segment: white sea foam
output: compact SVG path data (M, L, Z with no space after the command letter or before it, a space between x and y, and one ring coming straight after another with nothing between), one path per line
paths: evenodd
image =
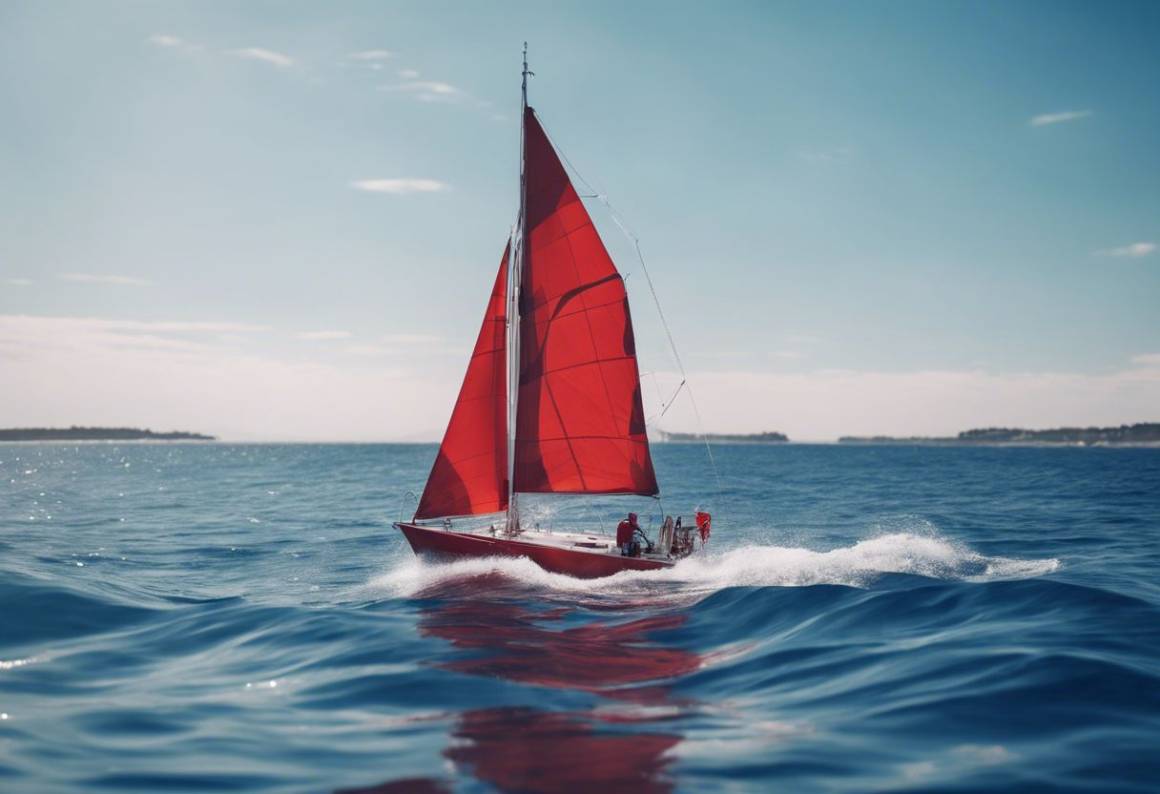
M897 532L867 539L848 546L825 551L766 545L749 545L717 554L695 555L672 568L658 571L627 572L600 579L583 580L546 571L528 559L494 558L468 559L445 563L431 563L409 556L367 584L371 590L404 597L466 577L497 574L530 586L565 592L617 595L643 594L658 586L698 595L733 586L803 586L826 584L866 587L884 574L901 573L946 580L979 581L1030 578L1050 573L1061 565L1057 559L1017 559L982 555L963 545L935 535Z

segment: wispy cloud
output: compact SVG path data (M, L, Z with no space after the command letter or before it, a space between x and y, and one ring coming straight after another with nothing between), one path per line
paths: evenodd
M1079 110L1077 111L1066 111L1036 115L1029 120L1029 125L1037 127L1078 120L1091 116L1092 110Z
M392 355L398 352L396 349L379 345L367 344L357 344L344 347L342 351L350 355L368 357L378 357Z
M167 333L224 333L229 334L262 332L270 330L269 326L247 323L210 321L141 321L82 319L80 320L94 326L123 331L141 331Z
M145 39L146 43L155 47L173 50L185 53L194 53L202 51L204 49L202 45L189 42L175 35L158 33L151 35Z
M239 439L366 440L424 440L438 438L455 395L450 376L440 370L402 369L395 361L347 360L331 350L280 357L277 338L239 340L212 333L181 336L163 331L170 328L236 329L246 324L124 321L86 318L0 315L0 368L7 382L23 384L21 389L0 389L0 416L14 426L90 425L187 427ZM391 404L391 412L382 413L383 404Z
M348 331L340 330L320 330L316 331L310 331L300 332L295 335L298 339L310 341L323 341L340 340L349 338L353 335Z
M1135 258L1143 257L1151 254L1157 250L1157 246L1154 242L1141 241L1124 246L1101 250L1095 252L1096 255L1103 256Z
M121 275L109 274L65 273L57 276L59 280L78 283L101 284L125 286L147 286L152 283L147 280L135 277Z
M49 348L66 348L76 351L92 351L97 349L182 354L202 351L228 337L236 339L238 334L253 333L268 330L266 326L244 323L212 321L153 321L115 320L87 317L62 317L19 315L0 315L0 357L28 357Z
M1130 361L1135 365L1147 368L1160 368L1160 353L1147 353L1133 356Z
M403 93L412 95L418 100L428 102L456 102L468 99L468 95L457 87L445 82L429 80L411 80L405 82L380 86L380 90L387 92Z
M370 179L356 180L349 183L351 187L357 190L369 192L395 194L430 193L446 190L448 186L444 183L437 180L424 178L386 178L382 179Z
M385 93L409 97L419 102L457 105L480 110L488 113L489 117L497 121L505 121L506 117L491 110L493 106L491 102L474 96L460 87L441 80L419 79L420 74L416 69L406 68L397 72L400 82L379 85L378 90Z
M411 333L393 333L384 335L380 338L382 342L390 344L434 344L442 341L440 336L431 334Z
M29 286L34 283L31 279L16 277L18 278L11 278L5 279L6 283L13 286Z
M343 348L343 352L354 356L369 357L394 357L398 358L421 357L428 359L433 356L450 356L461 357L469 354L469 350L459 346L443 344L442 337L430 334L396 333L381 336L376 343L366 344L352 344Z
M393 53L384 49L371 49L348 54L347 58L351 60L360 61L380 61L387 60L393 57Z
M231 50L230 54L249 60L254 60L266 63L282 68L287 68L293 66L294 62L293 58L285 54L263 48L253 47Z
M153 34L146 39L147 42L156 46L174 48L182 46L184 42L180 37L167 34Z
M691 351L688 355L692 357L718 359L745 359L751 357L752 353L748 351L726 350L718 350L714 351Z

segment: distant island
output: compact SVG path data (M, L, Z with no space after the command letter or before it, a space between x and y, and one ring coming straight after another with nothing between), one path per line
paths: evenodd
M0 442L7 441L135 441L139 440L162 441L213 441L216 437L191 432L175 431L158 433L148 429L125 428L87 427L72 426L68 428L0 428Z
M665 442L684 443L694 442L699 443L706 441L717 443L786 443L789 439L785 434L776 432L765 432L753 434L704 434L665 432L661 430L661 440Z
M1101 445L1111 445L1160 444L1160 423L1139 423L1115 427L1061 428L1042 430L1029 430L1018 428L989 428L968 430L951 437L906 437L874 436L870 437L844 436L838 439L841 444L904 444L927 445L1080 445L1084 446Z

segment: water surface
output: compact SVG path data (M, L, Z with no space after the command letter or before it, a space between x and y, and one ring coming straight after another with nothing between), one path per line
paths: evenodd
M421 564L389 525L410 510L435 452L431 445L0 444L0 791L629 791L780 790L805 791L1150 791L1160 774L1160 453L1143 449L717 446L721 490L696 445L657 445L655 455L667 512L689 515L699 503L716 514L709 554L671 569L586 582L549 574L522 560ZM629 508L658 519L650 500L540 500L526 510L541 526L607 527Z

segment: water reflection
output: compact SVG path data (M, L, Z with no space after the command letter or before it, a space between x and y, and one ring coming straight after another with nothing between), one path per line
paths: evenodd
M661 776L669 761L664 754L680 741L680 736L666 733L614 733L600 731L601 722L581 714L548 712L531 708L500 708L465 712L452 735L460 742L446 749L443 754L460 769L505 791L553 792L602 791L669 792L672 786Z
M551 626L567 617L567 610L537 612L512 602L452 602L425 610L419 626L422 634L440 637L460 649L485 652L443 664L458 672L497 677L536 685L592 691L614 697L622 694L638 701L643 694L661 701L669 697L666 689L617 693L615 689L644 682L668 679L696 670L700 665L699 656L683 649L663 647L648 639L649 634L679 626L686 620L684 615L668 615L639 619L620 624L594 623L561 630Z
M684 703L672 695L666 681L700 668L700 656L684 649L663 646L651 638L656 632L681 626L686 616L673 614L616 622L616 618L567 627L563 625L574 614L570 608L535 609L514 598L495 577L476 577L470 589L475 595L463 600L463 582L456 583L454 598L443 600L449 593L435 589L419 595L425 600L419 626L421 634L442 638L463 653L437 664L464 674L501 678L531 685L591 692L609 703L585 711L552 711L523 705L462 712L452 732L452 743L442 753L457 771L504 791L539 792L601 791L606 794L623 791L654 794L673 790L665 771L671 761L670 752L683 738L671 729L672 719L682 713ZM450 784L436 779L395 780L361 792L450 791Z

